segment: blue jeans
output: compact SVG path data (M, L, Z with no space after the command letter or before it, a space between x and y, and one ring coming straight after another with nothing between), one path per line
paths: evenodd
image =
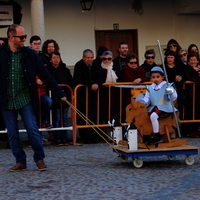
M68 127L68 117L67 119L68 111L69 107L62 107L62 119L61 116L61 110L58 108L53 108L52 111L52 118L53 126L54 128L59 127ZM55 139L57 142L60 141L67 141L68 137L67 132L67 130L57 130L59 131L55 131L54 134Z
M2 112L6 128L7 128L8 138L11 150L16 159L16 163L20 163L24 165L26 165L26 155L21 142L19 134L18 120L17 119L18 113L21 115L24 126L26 128L34 153L33 157L35 162L39 160L43 160L45 156L43 147L42 138L40 133L38 129L37 122L32 103L31 103L18 110L2 110Z
M53 101L52 100L48 95L44 94L43 94L40 96L41 100L41 111L42 109L41 116L41 123L47 123L48 119L49 119L50 111L51 110Z

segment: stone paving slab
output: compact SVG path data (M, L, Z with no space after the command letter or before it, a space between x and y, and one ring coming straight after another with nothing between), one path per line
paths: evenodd
M185 156L177 156L175 160L168 160L166 156L146 157L142 158L144 162L143 167L138 169L133 166L131 158L125 164L120 161L117 154L112 151L106 143L90 144L86 144L82 146L65 146L61 147L49 146L45 146L45 150L46 156L45 161L48 167L47 171L41 172L37 170L32 158L33 152L31 148L25 147L27 155L27 164L28 170L17 172L9 172L9 168L15 164L14 158L9 149L2 148L0 142L0 152L1 156L0 163L0 200L97 200L162 200L190 200L199 199L200 191L200 158L199 154L195 156L195 163L190 166L186 165L184 161ZM187 138L190 145L200 147L200 140L197 138Z

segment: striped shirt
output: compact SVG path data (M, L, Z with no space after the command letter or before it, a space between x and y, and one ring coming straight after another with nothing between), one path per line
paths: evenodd
M15 52L10 51L10 66L8 84L8 89L7 87L8 95L8 100L6 108L9 110L16 110L21 108L25 106L31 102L31 95L25 75L21 62L22 56L22 52L21 54L20 50Z

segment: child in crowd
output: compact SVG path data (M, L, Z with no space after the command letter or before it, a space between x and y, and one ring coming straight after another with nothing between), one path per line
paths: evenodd
M66 64L62 62L61 57L59 52L52 52L50 55L50 62L51 64L47 66L48 69L50 73L55 80L58 84L64 84L72 87L73 83L72 78L70 71L66 66ZM53 126L54 128L61 127L68 127L68 112L69 106L66 102L62 102L60 100L53 92L52 94L53 103L52 108L52 118ZM68 134L67 130L59 130L54 132L54 137L56 145L57 146L69 145L68 142ZM68 87L63 87L63 90L66 95L67 99L70 100L70 90L66 88ZM61 104L61 103L62 103L62 107Z
M148 144L160 142L159 141L161 140L161 136L159 132L159 124L158 119L160 118L164 118L170 116L171 113L173 113L173 108L171 103L171 99L172 101L176 100L177 96L177 94L175 90L170 86L171 87L168 86L166 81L164 81L164 72L161 67L156 66L151 69L150 73L152 82L153 82L148 88L148 89L144 97L139 100L141 102L148 106L148 110L150 117L150 119L152 124L153 132L147 140ZM175 107L174 110L176 110Z
M52 99L48 96L46 86L36 75L36 83L38 87L38 97L40 98L41 108L41 118L39 115L39 126L42 128L47 128L49 129L53 127L48 121L49 121L50 109L51 111L52 105ZM41 125L40 123L41 121Z

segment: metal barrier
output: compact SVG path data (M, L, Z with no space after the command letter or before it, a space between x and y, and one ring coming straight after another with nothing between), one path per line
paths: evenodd
M127 124L124 120L123 116L125 115L125 109L123 111L123 108L125 108L125 105L123 107L123 90L126 89L130 89L134 88L135 90L134 92L130 90L130 95L132 92L132 95L136 95L140 93L144 94L145 93L145 89L143 86L142 90L139 86L135 85L134 85L130 82L124 82L122 83L105 83L101 86L103 87L107 87L108 92L107 111L107 116L108 120L105 124L100 121L99 111L102 109L100 105L101 99L101 87L96 91L97 105L95 114L96 113L97 113L96 117L96 121L95 125L88 125L88 121L87 118L89 118L89 106L87 102L88 102L90 97L89 92L90 89L86 86L81 84L76 86L74 90L74 105L78 110L78 100L79 90L84 87L85 89L85 96L81 97L81 101L85 101L85 110L84 114L86 117L85 123L83 124L78 124L77 119L77 114L75 114L75 118L74 121L75 125L74 129L82 128L95 127L95 126L102 127L108 127L110 126L108 122L112 120L111 115L111 110L113 98L115 98L114 101L118 101L119 107L114 109L118 110L119 115L118 119L121 124L125 125ZM112 88L118 88L118 92L120 92L113 97L111 92ZM142 85L152 84L150 82L146 82L141 84ZM117 95L118 99L115 99Z
M197 86L198 86L195 82L191 81L186 81L183 85L183 89L187 91L190 94L186 94L187 98L191 98L186 102L187 105L183 107L182 112L182 120L181 118L180 122L183 123L200 122L200 119L197 119L196 115L198 111L196 111L197 95L196 90L197 92ZM188 117L186 111L186 110L191 112L191 116L189 118L191 119L188 119ZM193 104L191 105L188 104ZM192 101L189 101L190 100Z
M87 119L89 116L89 106L87 103L89 100L89 86L88 86L80 84L76 86L74 90L74 106L78 109L79 109L77 103L78 105L78 95L80 88L85 88L86 94L83 100L83 97L81 97L82 99L81 100L85 102L86 110L85 108L86 112L84 114L86 117L85 124L78 124L77 121L77 115L76 113L74 121L75 123L75 129L82 128L92 127L96 126L101 127L107 127L110 125L107 123L100 123L100 118L99 114L100 108L100 95L101 89L98 89L96 92L97 102L96 113L97 113L96 117L96 121L97 121L96 125L88 125L88 121ZM108 121L111 121L110 116L111 113L109 112L111 108L111 87L113 87L117 85L122 85L122 83L104 83L102 87L108 87L108 100L107 104L108 108ZM120 105L118 109L120 114L119 118L120 123L124 123L122 121L122 87L119 87L119 100ZM127 85L127 86L131 84L130 82L126 82L128 83L123 83L123 85Z
M51 131L66 130L73 130L73 127L75 127L74 120L73 122L74 116L75 115L73 109L71 112L71 123L72 125L68 127L63 127L62 118L61 116L61 127L48 129L49 128L41 128L41 101L39 97L39 131L49 131L47 132ZM69 94L70 98L70 103L71 101L73 105L74 96L73 95L73 90L69 85L63 84L59 84L59 86L63 88L67 88L68 92L69 90L70 96ZM74 145L76 141L76 138L75 140L76 135L72 135L73 143ZM20 129L19 130L20 133L25 132L26 132L26 129L22 129L24 128ZM0 133L7 133L7 132L6 128L5 130L0 130ZM52 123L52 114L50 111L50 123ZM39 86L38 89L40 92L40 89L46 87L44 86ZM51 97L51 92L49 92L49 96ZM62 104L59 105L62 106Z
M122 113L126 111L124 110L123 112L123 105L122 107L123 101L123 89L126 88L130 88L132 89L131 94L135 97L139 94L144 94L145 92L145 85L149 85L153 82L148 82L140 83L140 85L134 85L130 82L123 82L118 83L104 83L103 86L105 87L107 86L109 91L108 94L108 103L107 101L108 107L108 121L109 121L113 120L109 117L111 116L110 110L112 102L111 91L110 93L111 87L115 87L119 88L119 96L118 94L119 99L118 100L120 105L118 109L117 107L116 110L119 109L119 122L123 125L127 125L127 123L122 119L123 114ZM191 81L186 81L183 85L183 89L187 89L186 85L191 85L192 89L191 91L192 93L191 99L192 99L192 106L190 109L189 105L183 106L182 111L183 114L181 119L180 120L181 123L183 123L200 122L200 119L196 119L195 116L196 111L195 108L196 98L195 100L196 88L196 83ZM88 102L89 95L88 94L89 89L88 86L82 85L80 84L75 87L74 92L74 105L77 109L77 99L78 91L81 87L85 87L86 89L86 95L82 101ZM94 127L94 125L89 125L87 124L87 120L85 124L78 124L77 121L77 116L75 113L75 117L74 121L75 125L74 129L92 127ZM103 124L99 122L99 115L96 116L97 122L95 126L102 127L108 127L111 126L107 123L103 123ZM100 100L100 95L101 89L95 92L97 92L97 113L98 115L100 109L101 109L99 104ZM187 119L186 112L186 108L192 111L192 117L189 119ZM89 106L86 102L86 113L85 111L86 118L88 118L88 108ZM139 86L143 85L142 86L142 87Z
M87 86L80 84L75 87L74 90L69 86L64 84L60 84L61 87L65 87L69 90L70 94L70 101L75 109L71 109L71 125L73 126L68 127L50 128L52 129L39 128L40 131L45 131L68 130L72 130L72 135L73 145L76 145L77 135L77 129L81 128L104 127L110 127L108 121L112 121L112 115L111 110L113 102L117 102L119 106L115 107L115 111L119 114L118 118L119 122L123 125L127 125L124 118L125 114L125 105L123 105L124 101L123 92L126 89L131 89L130 94L135 97L139 94L145 94L145 85L151 84L151 82L145 82L138 85L134 85L130 82L124 82L122 83L104 83L100 89L96 91L96 110L89 111L89 107L88 102L90 102L90 90ZM183 88L187 90L187 86L190 85L192 89L190 90L192 94L190 96L192 100L191 104L192 108L188 108L187 106L182 107L182 118L179 122L183 123L200 122L200 119L196 119L195 116L196 112L195 108L196 98L195 96L196 92L196 83L194 82L188 81L184 83ZM106 88L107 92L107 100L106 105L107 120L102 123L102 119L100 119L100 114L102 110L101 99L102 91L105 92L102 88ZM78 113L77 115L77 110L79 110L78 101L85 102L85 112L81 112L85 115L85 120L84 124L79 124L77 119ZM92 121L89 117L91 112L95 113L94 122L92 125L88 123L88 119ZM84 97L79 97L79 90L84 87L85 93ZM191 119L186 119L187 115L186 110L192 111L192 115ZM117 88L115 96L113 96L112 91L113 88ZM20 129L19 132L26 132L26 129ZM0 133L6 133L6 130L2 130ZM41 105L39 109L41 114ZM40 121L41 123L41 116ZM51 119L51 114L50 117Z

